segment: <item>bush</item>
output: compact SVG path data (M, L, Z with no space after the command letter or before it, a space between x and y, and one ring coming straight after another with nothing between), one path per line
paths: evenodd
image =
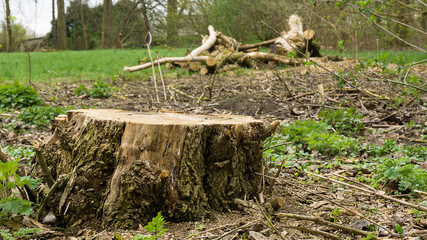
M11 84L0 85L0 108L15 108L20 109L33 106L42 104L42 100L39 97L36 89L30 86L17 83Z

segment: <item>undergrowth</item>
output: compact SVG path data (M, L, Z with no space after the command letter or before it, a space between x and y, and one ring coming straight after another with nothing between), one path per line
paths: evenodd
M64 114L69 110L71 109L70 107L66 108L67 107L53 107L49 105L44 105L46 106L35 106L27 108L26 108L18 115L16 119L25 123L26 124L31 125L37 128L47 128L49 127L51 122L55 119L55 117L59 115Z
M363 139L360 134L364 129L364 125L359 121L364 117L356 113L354 109L334 110L321 111L318 116L322 119L318 121L311 120L299 121L282 125L280 131L268 139L265 144L264 158L275 164L280 164L284 158L288 167L292 166L301 169L309 166L311 162L322 161L323 163L318 170L335 167L333 165L348 163L352 159L360 159L354 166L358 169L368 169L374 173L372 179L360 178L376 187L391 182L397 182L399 192L415 190L427 191L427 171L418 168L417 163L424 162L427 157L427 148L423 146L401 145L394 140L385 140L382 145L367 143L363 143ZM290 144L282 144L287 142Z
M89 89L87 88L83 85L79 85L79 87L74 90L72 94L80 96L83 95L87 95L94 98L105 98L109 97L112 90L109 84L105 83L104 81L98 80L92 85L93 86Z
M42 104L42 101L38 95L37 90L30 86L23 84L15 83L13 84L6 84L0 85L0 108L16 109L20 109L33 106Z

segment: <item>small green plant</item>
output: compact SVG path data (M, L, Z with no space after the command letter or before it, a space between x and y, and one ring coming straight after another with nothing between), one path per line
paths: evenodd
M11 108L20 109L33 106L42 104L42 100L39 97L36 89L24 84L14 83L16 84L8 84L0 85L0 108Z
M79 96L84 95L86 95L84 94L89 95L89 90L83 85L79 85L73 92L73 94Z
M91 90L89 92L89 96L96 98L106 98L110 96L111 89L109 84L99 80L97 80L93 85Z
M31 189L35 189L38 185L40 181L33 178L29 176L25 176L21 177L16 172L18 168L18 163L19 159L15 159L4 163L0 163L0 207L2 216L7 217L11 213L24 215L28 215L32 213L32 202L30 201L19 198L17 194L17 190L22 187L27 186Z
M17 120L21 121L27 124L35 126L37 128L45 128L49 127L50 123L55 119L55 117L61 114L65 114L70 108L58 107L53 107L49 105L44 105L46 106L35 106L24 109L17 117Z
M11 234L9 229L5 229L7 230L0 230L0 236L5 240L15 240L15 239L12 234Z
M333 110L331 109L320 111L318 115L323 121L332 126L338 131L345 134L355 134L359 132L364 129L364 124L360 120L364 117L354 111L356 111L355 107L343 110Z
M343 213L339 207L334 207L334 208L331 213L332 217L334 223L337 223L338 221L338 216L342 214Z
M362 238L361 240L373 240L378 238L376 237L374 232L372 232L367 236Z
M87 89L84 85L79 85L73 92L74 95L78 95L78 96L86 94L87 95L94 98L105 98L109 97L111 92L111 88L110 85L100 80L98 80L93 84L91 89Z
M298 147L311 151L315 150L320 153L327 154L330 156L343 155L347 155L359 152L359 146L357 140L340 135L336 132L331 134L332 127L324 122L320 121L316 122L313 120L307 120L305 121L297 121L284 128L281 133L287 141L291 141Z
M19 229L17 232L16 231L13 235L18 238L21 238L27 236L36 234L42 232L42 229L38 228L23 228Z
M427 171L418 168L418 165L411 163L411 158L407 157L402 157L400 158L394 158L386 159L377 167L378 180L383 182L392 181L398 181L398 187L400 191L415 190L427 191Z
M148 236L140 234L135 235L132 239L133 240L156 240L160 237L164 235L164 233L169 230L164 228L165 221L163 216L162 216L161 212L159 212L156 217L155 217L143 228L147 230L147 231L154 234L155 235L149 236Z
M337 41L337 46L340 53L344 52L345 48L344 47L344 40L339 40L341 41Z
M1 239L7 240L11 240L20 239L27 236L31 236L40 232L42 232L42 229L38 228L21 228L16 232L12 234L11 234L9 229L4 230L0 230L0 236L4 238Z
M395 222L395 226L394 226L396 231L403 240L403 234L404 230L402 226L400 224L396 223Z

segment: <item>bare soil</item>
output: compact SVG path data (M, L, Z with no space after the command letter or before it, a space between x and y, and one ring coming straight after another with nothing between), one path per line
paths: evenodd
M302 66L274 71L269 69L263 70L239 70L216 76L211 101L197 100L204 92L208 97L208 90L204 87L212 82L212 76L199 76L195 75L182 77L170 76L165 78L166 96L165 100L161 81L157 81L157 93L152 79L130 80L123 78L104 80L116 88L109 98L101 99L73 95L73 90L82 84L90 87L93 81L64 82L51 85L35 84L45 103L55 106L72 106L76 109L88 107L120 109L135 111L175 111L196 114L224 114L247 115L267 121L278 120L285 122L291 122L296 120L315 119L318 112L323 109L338 109L355 107L358 113L364 115L365 131L362 135L369 142L379 144L388 139L396 139L400 143L426 146L425 141L418 141L422 135L427 135L426 129L404 127L413 121L415 125L422 124L426 126L426 93L421 91L421 100L409 98L400 106L391 104L386 98L405 97L403 92L407 87L385 81L397 77L393 75L380 74L378 69L369 69L361 73L354 73L355 78L349 80L352 86L344 83L339 87L339 80L321 68L310 66ZM308 175L296 168L290 167L285 169L279 174L271 194L265 194L266 201L278 196L285 200L285 205L273 216L267 217L254 199L246 199L248 206L244 207L238 205L226 212L210 212L206 217L194 222L167 223L166 228L170 230L160 239L248 239L249 235L254 239L329 239L318 232L309 233L309 229L325 232L343 239L361 239L361 236L331 227L307 221L283 217L279 213L289 213L317 217L334 223L334 208L338 207L342 211L335 219L336 223L369 232L368 225L375 223L380 226L378 231L384 239L401 239L395 228L396 223L402 226L407 239L427 239L427 223L426 212L421 212L417 217L411 212L413 208L379 197ZM138 233L146 233L142 226L136 230L99 231L98 226L92 226L76 232L66 232L62 233L47 231L41 238L118 239L114 235L118 234L127 239ZM33 139L46 139L51 132L30 129L29 133L20 136L1 129L1 144L30 146ZM357 61L352 59L335 62L319 59L326 68L335 72L352 72ZM322 173L331 177L333 173L346 172L348 177L354 179L365 174L347 166L338 165ZM411 70L424 82L423 89L426 85L427 65L420 65ZM401 195L393 197L410 202L419 202L427 200L425 195ZM277 171L276 165L268 165L266 175L266 189ZM373 135L369 133L369 129L382 130L382 134ZM265 238L258 237L253 232L261 233ZM359 159L350 159L347 161L362 161ZM365 176L371 176L368 171Z

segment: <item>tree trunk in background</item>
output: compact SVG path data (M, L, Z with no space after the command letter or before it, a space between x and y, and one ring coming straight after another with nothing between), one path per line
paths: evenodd
M9 52L13 51L13 35L12 30L11 17L11 13L10 9L9 0L5 0L6 6L6 26L8 34L8 41L7 48L7 52Z
M146 34L150 31L148 15L147 14L147 10L146 1L144 0L142 0L140 1L142 5L141 9L141 13L144 19L144 34ZM143 42L145 44L146 44L146 40L144 37Z
M178 37L177 24L178 19L177 14L177 0L168 0L167 10L166 23L166 30L167 34L166 39L166 43L167 45L171 45L177 42Z
M113 43L113 39L112 32L113 34L112 17L112 0L104 0L103 9L102 24L101 43L101 47L104 48L108 48L112 47Z
M123 36L124 38L125 33L125 29L129 22L132 16L135 12L137 6L139 2L138 0L135 0L131 7L127 13L125 18L121 25L120 30L116 38L115 48L122 48L122 41L124 41Z
M57 49L62 50L68 49L67 44L66 26L65 15L64 4L64 0L57 0L57 9L58 13L57 26Z
M88 46L87 29L84 14L84 8L82 2L82 0L79 0L78 3L78 12L76 13L76 17L78 20L82 28L83 42L83 50L87 50L89 48Z
M55 46L57 46L57 25L55 13L55 0L52 0L52 19L51 23L52 25L51 30L53 42L54 47Z

